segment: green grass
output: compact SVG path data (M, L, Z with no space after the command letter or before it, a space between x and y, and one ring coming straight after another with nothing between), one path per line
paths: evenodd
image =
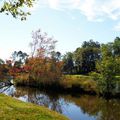
M30 103L25 103L21 101L15 99L2 94L0 94L0 120L68 120L67 118L57 113L58 112L51 111L48 109L44 107L35 105Z
M64 75L61 81L60 81L62 86L64 86L66 88L72 88L72 86L76 86L82 88L83 88L84 91L96 91L97 85L96 86L96 81L93 80L91 76L79 75Z
M88 92L93 92L97 93L97 87L96 80L93 79L93 77L84 75L64 75L60 78L62 79L56 84L60 85L60 87L66 89L66 90L69 89L75 90L76 89L81 89L81 87L83 91ZM15 80L15 84L18 85L29 85L28 82L29 82L28 79L28 75L26 74L21 76L18 76L17 80L16 78ZM45 81L44 84L45 85L47 86L47 84ZM35 82L35 86L36 84L36 83L35 81L32 85L34 85ZM37 85L40 86L38 85L39 83L38 81ZM54 87L53 85L52 87Z

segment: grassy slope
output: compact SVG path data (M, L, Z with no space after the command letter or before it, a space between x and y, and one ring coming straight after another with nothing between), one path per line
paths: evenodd
M68 120L68 119L61 115L53 111L51 111L44 107L35 105L30 103L25 103L20 101L7 96L2 94L0 94L0 120Z
M93 80L91 76L79 75L67 75L63 76L63 77L61 81L62 86L66 87L67 88L72 88L72 86L76 86L81 87L84 89L82 90L89 91L96 91L96 86L97 88L96 81Z

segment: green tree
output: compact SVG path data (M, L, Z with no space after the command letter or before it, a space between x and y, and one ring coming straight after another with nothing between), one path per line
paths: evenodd
M3 4L3 5L0 10L1 14L3 12L7 14L7 15L11 14L14 18L16 18L20 17L22 21L23 20L26 20L26 16L31 14L26 10L26 8L30 8L34 6L33 5L36 0L6 0L8 1L4 1Z
M5 63L4 60L0 59L0 65L1 65Z
M88 41L88 42L86 41L84 42L81 48L77 48L75 52L74 53L75 64L77 68L78 73L88 73L92 71L95 71L96 69L96 62L99 58L100 60L100 44L97 42L95 42L92 40Z
M13 62L14 66L20 68L22 64L23 65L25 63L28 57L27 53L20 51L16 52L18 51L14 51L12 55Z
M62 57L60 52L58 50L57 52L53 51L51 54L51 58L54 60L59 62L60 60L61 62L61 57Z
M120 58L116 57L113 56L113 50L111 46L113 44L110 43L102 45L101 50L102 55L102 59L98 62L97 67L97 69L99 73L98 88L100 89L98 89L100 93L102 93L104 95L110 95L115 93L116 84L117 78L116 80L116 76L118 72L119 70L120 72Z
M73 59L73 53L69 52L67 52L63 57L63 64L64 62L63 67L63 72L65 72L71 74L73 73L74 64Z
M96 48L100 48L100 43L96 41L96 42L91 39L92 40L87 41L84 41L82 45L82 48L86 48L90 47L93 48L91 47Z
M118 37L116 37L113 44L113 51L115 56L119 56L120 58L120 38Z

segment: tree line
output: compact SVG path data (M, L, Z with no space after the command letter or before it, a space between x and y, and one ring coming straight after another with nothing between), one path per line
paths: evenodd
M101 94L106 93L104 94L114 93L118 84L120 73L120 38L116 37L114 41L106 44L100 44L99 42L91 40L87 41L84 41L81 47L75 48L77 49L73 52L68 52L62 56L61 53L57 51L56 53L55 49L55 45L57 41L52 37L49 37L47 33L43 33L40 29L36 31L33 31L32 35L32 39L33 39L30 44L31 51L30 55L22 51L14 51L11 57L11 60L6 60L6 62L4 62L1 58L0 61L0 75L1 77L6 76L13 76L16 78L16 82L19 84L29 85L33 86L46 85L58 84L61 79L61 75L62 76L66 74L77 74L90 75L96 82L98 86L99 91Z

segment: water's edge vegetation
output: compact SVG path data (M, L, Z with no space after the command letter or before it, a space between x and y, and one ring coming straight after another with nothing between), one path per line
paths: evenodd
M44 83L40 82L35 84L34 82L29 83L28 80L24 79L24 77L21 78L23 79L19 78L21 77L14 79L14 84L17 86L25 86L36 87L40 89L44 89L52 91L54 91L54 90L59 92L60 91L65 93L66 91L66 93L69 92L67 93L75 92L75 91L79 93L97 94L97 88L96 83L92 78L91 76L79 75L63 75L59 81L51 84L48 83Z
M17 86L26 86L38 88L41 90L44 90L53 92L56 91L54 92L69 94L67 93L74 94L72 93L77 94L81 94L96 95L101 96L105 98L119 98L120 94L119 92L114 94L105 95L101 94L99 94L99 89L97 85L97 82L99 81L95 81L93 77L89 75L88 76L86 75L63 75L59 81L51 84L45 83L41 83L43 82L37 83L33 82L29 83L28 80L24 79L24 77L22 77L22 80L20 77L14 80L15 82L14 84Z

